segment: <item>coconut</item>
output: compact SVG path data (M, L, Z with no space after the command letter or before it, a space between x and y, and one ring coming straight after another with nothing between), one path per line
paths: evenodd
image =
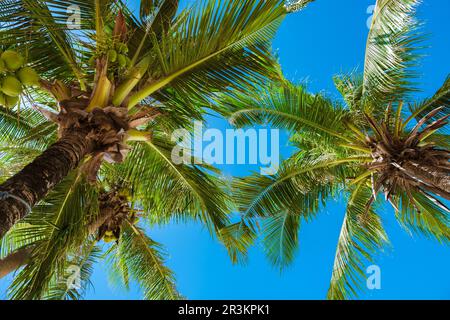
M12 76L7 76L3 79L2 84L2 90L5 95L12 97L16 97L20 95L22 91L22 85L20 81L14 77Z
M24 63L24 58L18 53L12 50L8 50L4 52L1 55L2 60L4 61L7 68L12 71L15 71L22 67Z
M119 54L117 58L119 66L122 68L126 67L127 63L126 57L124 55L120 54Z
M30 86L38 85L39 83L39 77L38 75L33 68L29 67L24 67L17 72L16 75L23 85Z
M114 50L109 50L108 53L108 57L111 62L115 62L117 59L117 52Z
M128 53L129 50L126 44L124 43L119 43L117 46L117 50L121 53Z
M109 230L105 232L105 235L110 237L114 236L112 231L109 231Z
M18 103L20 99L19 96L15 97L5 96L6 100L6 107L10 108L14 107Z
M113 236L106 236L106 234L103 238L103 240L105 243L109 243L118 240Z

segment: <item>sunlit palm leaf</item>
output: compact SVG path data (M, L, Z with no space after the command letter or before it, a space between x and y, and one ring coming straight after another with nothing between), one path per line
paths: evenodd
M402 227L410 233L416 235L422 235L428 238L433 238L442 243L449 243L450 239L450 212L446 211L435 202L423 194L416 192L412 192L412 198L411 198L405 194L400 195L397 200L399 210L396 213L397 218Z
M292 212L288 209L286 209L276 215L269 217L263 220L262 229L263 243L266 255L274 266L282 268L290 264L294 259L296 250L299 244L298 234L300 227L302 215L298 213Z
M246 264L248 257L248 249L253 245L257 235L255 230L243 220L242 221L235 223L229 225L221 229L219 237L220 240L228 250L228 253L232 262L238 264Z
M346 75L340 75L333 78L335 85L337 89L341 94L349 109L353 111L358 112L362 110L361 105L362 92L363 86L362 88L363 80L362 75L358 75L357 73L353 73Z
M11 45L22 47L22 50L26 50L28 60L42 76L46 76L50 78L55 78L59 76L62 79L67 79L74 78L82 81L83 73L78 65L76 52L73 46L73 35L69 34L67 24L69 20L68 7L77 2L65 1L18 0L11 0L0 2L1 17L3 24L0 34L0 44L7 47ZM64 11L59 10L62 1L65 4Z
M221 92L230 88L245 88L258 82L262 83L269 76L273 75L273 60L270 55L268 43L273 37L286 12L282 1L278 0L261 1L257 0L243 1L234 0L228 1L201 1L189 12L188 16L154 44L161 68L159 74L151 75L152 81L132 97L130 101L130 107L135 105L153 93L169 85L174 89L188 97L199 98L206 102L213 92Z
M449 114L450 112L450 76L448 76L443 84L435 94L430 98L418 104L410 106L411 116L419 120L424 117L430 112L435 109L440 107L444 107L441 111L427 121L428 124Z
M367 204L372 194L371 189L360 183L351 193L341 231L339 238L329 291L328 292L328 299L339 300L346 299L356 296L358 291L362 289L365 282L365 264L373 262L373 256L379 252L386 244L388 240L378 215L371 209L367 209Z
M90 279L94 270L94 264L101 258L101 252L100 248L94 246L96 241L95 240L91 240L70 255L66 262L66 266L64 267L65 273L64 275L54 278L51 283L48 290L42 298L46 300L80 300L92 285Z
M413 87L411 81L414 76L411 68L415 65L418 55L414 50L418 49L417 45L423 37L417 32L417 23L414 17L415 9L421 0L406 0L402 1L392 0L378 0L375 9L366 47L362 94L364 103L363 110L368 110L377 113L383 112L388 102L401 100L409 93Z
M318 94L314 95L308 93L304 87L285 82L283 86L270 88L252 95L236 95L229 97L223 102L229 113L229 120L234 126L241 127L256 123L260 124L269 123L275 127L287 129L296 132L300 132L305 135L316 135L327 141L331 144L336 144L336 141L343 143L346 138L344 134L346 132L344 124L345 119L349 117L348 112L338 106L334 106L332 102Z
M124 231L118 246L112 254L116 255L115 259L123 260L122 266L126 267L126 272L129 273L130 277L139 283L140 287L143 291L144 299L151 300L172 300L179 299L180 296L175 287L175 282L173 274L165 265L165 253L162 252L162 246L145 235L144 231L136 226L128 225Z
M171 153L174 145L164 137L155 136L151 142L135 144L132 152L129 156L125 165L125 176L137 194L140 202L147 212L151 212L155 217L155 222L168 221L173 218L177 220L195 219L204 222L210 231L217 231L228 224L229 204L230 200L224 191L223 181L196 165L178 165L173 162Z

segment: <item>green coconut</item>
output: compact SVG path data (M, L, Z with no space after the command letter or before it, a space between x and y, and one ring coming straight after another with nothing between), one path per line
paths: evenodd
M124 43L119 43L117 46L117 50L121 53L126 53L124 54L128 53L129 50L126 44Z
M121 54L119 54L117 58L118 63L121 68L122 68L126 67L127 63L127 61L126 56L125 56Z
M12 71L15 71L22 67L24 63L24 59L20 54L15 51L11 50L7 50L1 54L1 58L4 62L7 68Z
M20 98L19 96L15 97L7 96L5 96L6 100L6 107L11 108L15 106L19 102Z
M109 50L108 53L108 57L109 61L114 62L117 60L118 55L116 51L114 50Z
M1 88L2 92L8 96L12 97L16 97L20 95L22 91L22 85L20 81L18 79L13 76L7 76L3 79Z
M0 91L0 106L6 106L6 96L2 93Z
M24 67L17 72L16 75L23 85L30 86L34 86L39 84L39 76L33 68L29 67Z
M108 243L118 240L113 236L106 235L103 237L103 241L106 243Z

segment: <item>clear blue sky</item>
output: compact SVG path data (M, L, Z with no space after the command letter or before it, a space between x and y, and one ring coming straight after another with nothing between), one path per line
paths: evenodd
M270 266L258 245L251 251L248 266L232 266L223 247L211 239L207 231L196 225L173 225L150 231L152 237L165 245L169 255L168 264L176 273L179 290L189 299L324 299L328 288L337 241L344 213L343 201L331 202L313 223L303 225L300 234L300 247L294 264L282 274ZM326 90L332 97L340 98L332 83L332 76L337 73L350 71L363 65L365 43L368 30L366 22L369 17L367 9L375 0L317 0L306 11L289 16L281 27L273 46L278 51L284 71L288 79L296 81L308 79L310 91ZM450 248L420 237L411 237L399 227L389 207L381 213L393 247L377 258L382 274L382 290L368 291L360 297L364 299L450 299ZM418 93L418 98L431 95L442 83L450 71L448 59L450 48L450 34L447 29L450 18L450 0L424 0L417 14L426 22L425 32L429 33L427 54L420 66L420 81L422 92ZM111 288L107 281L103 266L97 266L93 279L94 289L90 290L87 299L139 299L138 289L133 288L128 292ZM228 175L245 175L256 167L226 166L222 167ZM221 128L228 127L225 121L211 119L211 126ZM287 156L288 148L283 147L283 154Z

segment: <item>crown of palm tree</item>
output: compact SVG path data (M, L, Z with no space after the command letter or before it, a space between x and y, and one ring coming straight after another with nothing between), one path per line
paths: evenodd
M87 155L93 155L91 168L96 169L100 161L122 162L129 151L128 141L149 139L150 133L144 127L158 115L165 119L170 117L171 121L166 121L167 130L186 125L194 119L201 119L203 112L201 106L210 106L217 92L245 91L262 84L267 78L279 76L274 72L275 61L271 54L269 42L287 12L282 0L258 1L202 1L176 15L178 1L142 1L138 20L121 1L104 0L86 1L3 1L1 5L3 26L0 35L2 48L11 48L24 53L29 64L35 68L41 77L40 86L27 92L23 100L33 105L58 125L60 140L38 159L0 187L4 191L24 200L32 207L36 203ZM15 216L1 215L0 234L8 230L14 222L26 215L26 207L11 197L0 204L1 210L15 211ZM71 30L67 24L71 14L61 10L71 4L81 8L80 30ZM50 167L59 169L44 172L51 153L54 159ZM35 102L40 98L47 98L44 109ZM129 66L124 69L121 59ZM56 159L55 154L65 159Z
M347 198L347 209L339 238L328 298L341 299L355 297L365 284L365 263L373 261L373 256L389 242L378 214L382 200L378 195L381 191L394 207L397 219L408 231L417 232L447 243L450 239L449 210L440 198L449 199L449 138L446 131L450 97L450 76L433 97L418 103L411 103L407 112L402 109L403 101L410 101L414 87L411 81L413 74L412 69L418 57L415 51L421 38L417 30L418 24L413 17L419 1L378 0L367 42L364 71L362 75L354 74L335 77L336 88L343 94L345 105L330 100L320 94L309 94L304 87L287 82L282 86L274 86L255 95L233 96L227 98L230 122L239 127L264 122L291 131L291 142L300 150L283 162L279 172L274 177L252 176L235 180L234 193L243 216L241 226L254 233L262 219L261 234L267 256L273 264L281 268L293 261L298 243L298 230L303 220L308 221L314 217L330 198L338 196Z

